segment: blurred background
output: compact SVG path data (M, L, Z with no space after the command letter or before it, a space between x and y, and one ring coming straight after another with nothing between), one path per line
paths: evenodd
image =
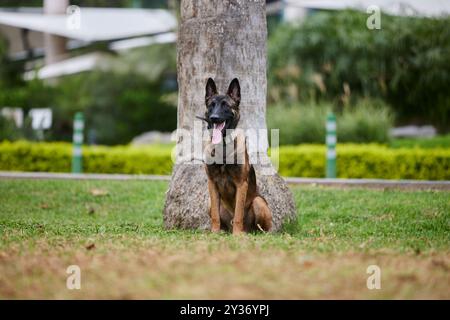
M280 128L280 145L324 144L326 113L333 111L337 119L337 138L340 143L379 145L389 149L407 148L448 149L450 144L450 1L431 1L409 0L398 1L376 0L315 1L286 0L267 2L268 30L268 96L267 119L269 128ZM86 122L84 136L86 145L170 145L170 133L175 130L177 121L176 36L179 0L77 0L15 1L1 0L0 6L0 140L11 149L14 141L19 141L14 160L7 157L3 148L2 170L68 171L71 165L19 165L16 154L35 141L51 143L72 141L74 114L82 111ZM449 176L447 156L424 160L442 165L428 176L401 175L393 177L443 179ZM168 167L162 170L117 165L106 172L171 173ZM382 9L380 29L368 29L367 21L371 14L366 11L372 4ZM322 176L321 170L307 172L292 165L283 173L304 176ZM362 173L356 177L387 177L379 173ZM67 22L66 15L68 5L80 6L70 8L73 19ZM65 144L54 144L65 150ZM103 170L94 166L90 170ZM316 166L323 166L322 159Z

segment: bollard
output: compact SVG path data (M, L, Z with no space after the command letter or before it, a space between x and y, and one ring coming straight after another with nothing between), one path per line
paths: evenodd
M83 140L84 120L83 113L79 112L75 116L74 124L73 145L72 171L74 174L78 173L82 173L82 150Z
M336 118L334 114L330 112L327 117L326 128L326 143L327 147L326 162L326 178L336 178L336 146L337 142L336 133Z

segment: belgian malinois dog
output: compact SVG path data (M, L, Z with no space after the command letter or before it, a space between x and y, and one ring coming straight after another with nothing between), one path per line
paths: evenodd
M240 118L239 108L241 99L241 91L238 79L232 80L226 95L218 94L215 82L210 77L207 82L205 101L207 110L203 119L208 123L208 129L212 130L211 139L206 149L208 153L223 146L223 161L206 164L206 171L208 178L208 186L210 198L210 211L212 232L219 232L220 230L231 231L235 234L260 230L266 232L271 230L272 224L272 215L266 201L258 192L254 167L250 163L244 134L234 134ZM233 153L230 158L230 148ZM234 160L230 164L229 158ZM244 161L237 161L238 157Z

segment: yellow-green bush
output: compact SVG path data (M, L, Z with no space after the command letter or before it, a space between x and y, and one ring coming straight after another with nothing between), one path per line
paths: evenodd
M162 146L158 147L156 146L137 148L123 146L115 147L83 147L83 171L89 173L115 173L138 174L170 174L172 169L171 148ZM68 143L31 143L22 141L13 143L7 142L0 143L0 170L9 171L65 172L70 172L71 168L72 149L72 145Z
M391 149L385 146L373 144L362 145L352 144L337 144L337 170L339 178L366 178L391 179L446 180L450 179L450 149L427 149L411 148ZM300 146L280 147L280 166L279 171L281 175L287 176L310 177L323 177L325 170L325 161L326 147L319 145L300 145Z
M450 149L430 149L408 148L392 149L385 146L373 144L368 145L340 144L337 148L338 157L337 164L338 176L342 178L372 178L395 179L450 180ZM124 146L118 147L83 147L83 163L84 171L90 173L162 174L170 174L172 169L171 146L128 147ZM71 168L72 145L67 143L57 143L3 142L0 146L0 170L11 171L69 172ZM325 146L320 145L280 146L279 153L280 162L279 173L284 176L309 177L323 177L325 169Z

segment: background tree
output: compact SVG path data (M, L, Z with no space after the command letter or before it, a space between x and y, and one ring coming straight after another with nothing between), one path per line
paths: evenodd
M45 59L46 66L47 65L58 62L65 59L66 55L66 49L67 39L63 37L52 34L44 33ZM45 14L50 15L58 15L65 14L66 10L69 5L69 0L44 0L44 10Z
M432 124L443 132L450 132L450 92L447 88L450 78L450 17L413 17L393 16L383 13L382 30L373 31L365 27L367 16L365 12L346 10L342 11L320 12L309 16L301 23L284 23L274 32L269 40L268 51L270 69L268 73L270 86L269 101L279 104L304 105L312 101L321 102L333 102L338 112L361 99L371 99L376 107L381 102L385 102L395 114L397 125L416 124L420 125Z
M266 92L267 88L266 69L266 52L267 30L265 4L265 0L242 1L224 0L219 1L201 0L197 1L183 0L181 6L178 46L178 81L179 85L178 128L192 131L196 115L202 115L205 111L204 101L206 80L210 77L215 80L220 92L225 92L231 80L235 77L239 78L242 93L240 129L266 129ZM195 164L189 162L175 164L172 180L167 195L164 211L165 226L169 228L194 228L207 229L211 226L207 212L208 206L207 178L203 164ZM295 207L290 191L282 178L274 172L270 175L261 175L261 167L256 165L258 185L261 193L267 200L273 214L273 230L279 230L286 219L294 219L296 214ZM267 150L258 150L267 158Z

